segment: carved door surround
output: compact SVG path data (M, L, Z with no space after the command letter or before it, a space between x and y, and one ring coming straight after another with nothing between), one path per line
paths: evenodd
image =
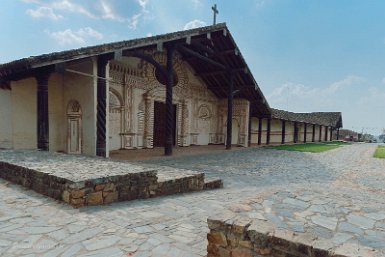
M165 87L158 87L148 91L148 92L143 95L144 99L145 106L144 121L144 139L143 139L146 148L153 148L154 131L154 102L160 102L165 103ZM189 124L187 107L188 101L180 98L178 94L173 94L173 104L176 105L176 132L175 130L176 138L176 144L179 146L184 146L188 145L186 140L188 131Z
M67 106L67 153L72 154L81 154L82 152L82 114L81 107L78 101L74 100L70 100Z

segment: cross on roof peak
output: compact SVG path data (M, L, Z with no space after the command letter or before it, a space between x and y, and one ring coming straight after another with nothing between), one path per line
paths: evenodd
M213 25L217 24L216 23L216 15L219 13L217 8L217 4L213 4L215 5L211 7L213 11Z

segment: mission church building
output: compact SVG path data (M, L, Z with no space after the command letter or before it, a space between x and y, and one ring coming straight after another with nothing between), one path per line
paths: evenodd
M254 143L259 143L271 136L271 120L297 122L297 118L274 116L275 110L270 108L225 23L211 26L162 35L31 57L0 65L0 148L33 149L108 157L109 151L119 149L134 149L160 147L165 147L165 155L171 155L173 146L225 144L228 149L233 144L246 147ZM325 134L342 126L341 113L338 122L306 118L309 122L298 119L300 123L326 127ZM282 139L288 132L281 127L274 135ZM326 136L321 140L332 140ZM286 142L296 142L287 138Z

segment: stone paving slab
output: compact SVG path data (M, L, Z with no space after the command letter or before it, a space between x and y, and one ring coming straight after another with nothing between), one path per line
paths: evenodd
M329 241L341 246L340 250L352 256L385 256L385 244L383 244L385 199L385 189L373 181L384 181L385 160L371 158L376 146L372 144L358 144L340 148L319 154L279 151L268 149L247 149L217 154L209 154L133 163L139 165L156 165L205 172L207 178L221 176L224 180L224 189L171 196L74 209L62 203L54 201L32 191L0 179L0 256L104 256L207 256L207 218L229 212L257 220L262 224L267 224L266 231L288 231L302 238L310 233L313 238L318 238L323 242ZM371 249L363 254L361 249ZM102 247L98 248L98 241Z
M145 167L125 162L113 161L109 161L103 158L91 157L76 155L71 155L60 153L55 153L42 151L16 150L0 150L0 161L5 162L19 166L24 167L54 176L66 179L73 182L79 182L91 179L95 179L144 172L155 169L143 168Z

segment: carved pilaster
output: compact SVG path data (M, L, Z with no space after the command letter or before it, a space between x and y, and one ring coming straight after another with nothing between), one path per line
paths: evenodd
M154 103L153 99L147 96L145 96L145 112L144 119L145 117L144 126L144 146L147 148L152 148L153 146L153 125L154 119L153 115L154 109Z
M179 145L183 146L187 146L188 144L187 140L188 134L189 120L188 105L186 100L185 100L180 104L181 108L181 130L180 141Z

